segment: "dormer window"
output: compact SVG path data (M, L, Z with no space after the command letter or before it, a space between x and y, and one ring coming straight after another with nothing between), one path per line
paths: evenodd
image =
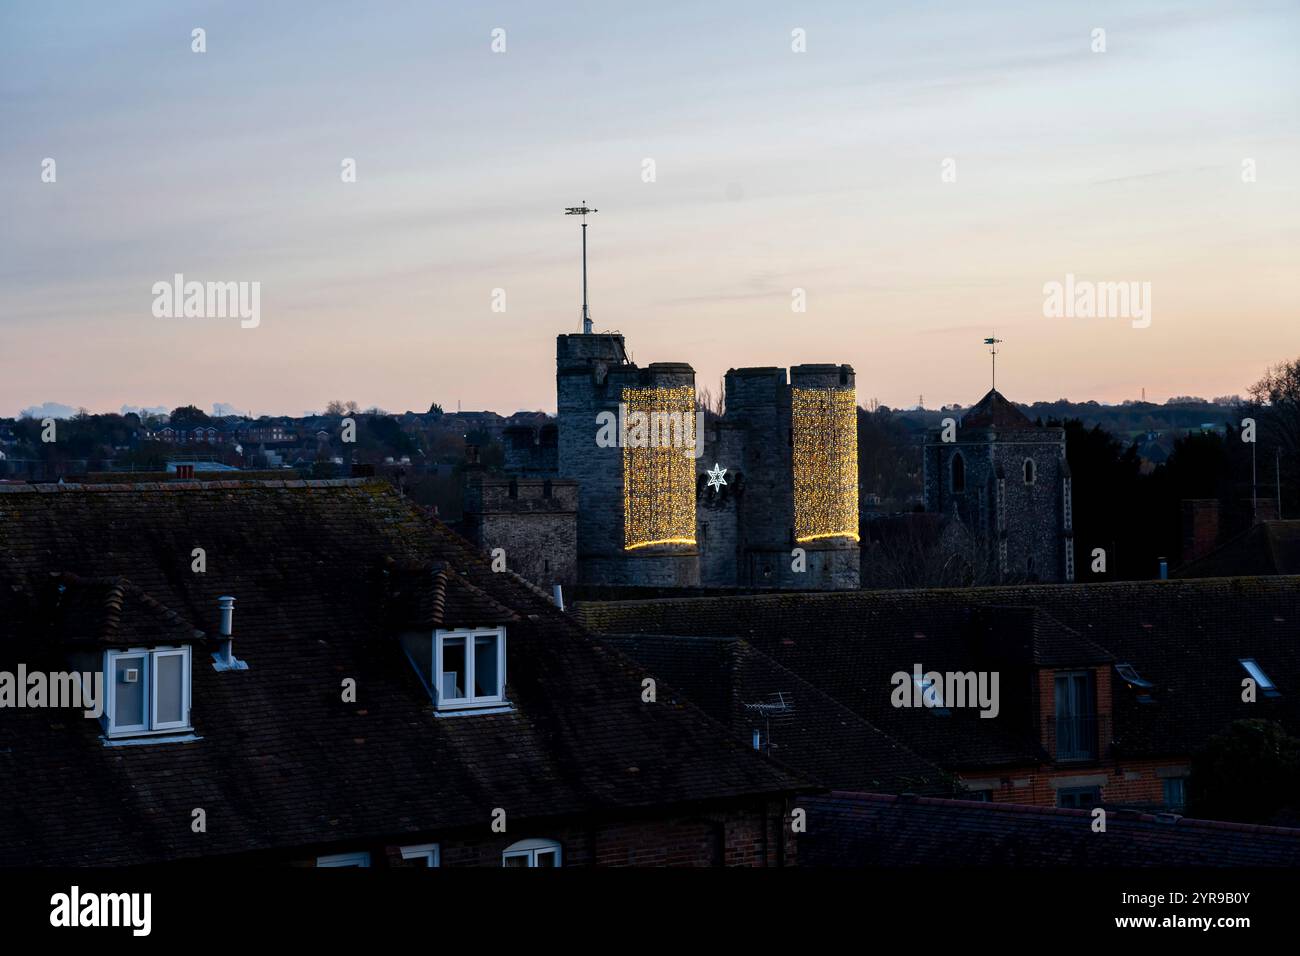
M104 715L106 734L110 737L140 736L190 730L191 678L191 652L188 646L105 651L105 685L107 693Z
M505 849L502 856L502 866L508 868L558 868L561 864L561 845L553 840L529 839L515 843Z
M504 627L439 630L435 630L431 642L427 635L408 635L403 638L403 645L430 693L439 712L450 712L508 706L505 699L506 663L506 636Z
M440 868L440 845L436 843L402 846L399 851L405 866L421 868Z
M435 673L439 676L435 699L439 709L456 709L497 705L504 702L504 679L505 635L504 628L438 631L435 635Z

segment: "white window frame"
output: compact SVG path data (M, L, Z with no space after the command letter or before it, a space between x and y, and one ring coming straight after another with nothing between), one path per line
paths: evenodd
M105 659L105 685L108 691L104 714L107 722L106 732L111 736L147 733L150 707L149 680L149 666L150 656L147 650L133 650L131 651L107 651ZM142 722L138 724L119 726L116 721L117 699L117 665L119 661L126 661L139 660L139 674L137 679L143 688Z
M502 866L506 867L506 859L520 857L527 858L527 868L537 868L537 853L551 852L555 854L557 869L563 865L562 849L559 842L546 839L526 839L515 843L505 849L502 854Z
M316 862L316 868L346 868L350 867L367 868L371 867L371 860L370 853L366 851L358 851L349 853L335 854L317 857Z
M403 860L425 860L429 868L440 868L440 845L436 843L431 844L411 845L400 847L401 856Z
M111 737L144 736L191 730L192 661L190 646L182 645L151 648L135 648L105 651L104 664L104 680L107 691L104 714L105 735ZM121 727L116 721L117 703L116 664L123 659L140 661L139 681L144 684L144 723ZM182 694L181 721L159 722L157 718L157 704L156 659L170 656L180 656L183 662L181 690Z
M184 729L190 729L190 697L191 693L190 650L187 646L174 649L156 649L150 655L149 716L152 730L157 731ZM182 661L181 704L181 720L161 723L158 718L158 690L159 682L155 679L158 672L157 661L165 657L180 657Z
M504 626L495 628L439 629L435 631L433 642L433 693L436 709L441 710L460 710L502 706L505 702L506 668L506 635ZM468 693L474 686L474 643L478 637L494 637L497 641L497 661L498 681L496 694L477 697L470 696L444 699L442 695L443 681L443 649L445 640L463 638L465 642L465 659L464 688Z

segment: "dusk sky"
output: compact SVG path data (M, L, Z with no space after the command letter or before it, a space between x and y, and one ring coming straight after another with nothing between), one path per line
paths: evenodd
M0 7L0 416L49 401L106 412L127 405L230 404L254 414L302 414L336 398L390 409L554 409L555 334L580 330L580 229L563 207L590 202L590 295L595 328L622 330L636 362L687 361L712 390L727 367L845 361L856 368L859 400L902 406L975 402L989 386L983 336L999 335L998 388L1016 401L1222 395L1242 392L1271 364L1300 357L1300 3L1278 2L738 3L343 3L5 2ZM189 280L261 282L261 325L242 329L237 318L155 318L151 287L179 272ZM1151 326L1137 329L1127 318L1044 318L1044 285L1069 274L1082 280L1151 283ZM192 29L205 29L207 53L191 52ZM340 181L343 159L356 159L356 183ZM807 312L792 312L792 289L806 290ZM42 182L43 159L56 160L57 181ZM506 52L492 52L493 29L505 29ZM791 50L794 29L806 31L806 53ZM493 289L505 289L506 312L492 311ZM1092 52L1094 29L1105 29L1106 52Z

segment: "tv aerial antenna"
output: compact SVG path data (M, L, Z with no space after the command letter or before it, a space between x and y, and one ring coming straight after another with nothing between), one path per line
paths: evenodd
M763 730L754 729L754 748L770 755L772 746L771 729L774 722L779 723L793 717L795 711L793 698L782 691L777 691L769 696L767 701L744 704L745 709L763 721Z

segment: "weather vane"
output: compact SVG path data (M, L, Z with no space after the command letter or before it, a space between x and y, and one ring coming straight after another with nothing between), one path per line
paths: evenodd
M582 227L582 252L583 274L583 304L582 308L583 334L591 334L592 326L588 307L587 284L586 245L587 214L595 214L598 210L587 206L585 199L582 205L575 207L566 207L565 215L579 215L583 216Z
M990 347L990 353L992 357L992 386L994 391L996 391L996 365L997 345L1003 341L995 337L988 337L984 339L984 343Z

